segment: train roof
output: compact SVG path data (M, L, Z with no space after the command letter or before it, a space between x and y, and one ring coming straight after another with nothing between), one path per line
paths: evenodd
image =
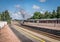
M27 21L31 21L40 20L60 20L60 18L56 19L58 18L53 18L55 19L30 19Z

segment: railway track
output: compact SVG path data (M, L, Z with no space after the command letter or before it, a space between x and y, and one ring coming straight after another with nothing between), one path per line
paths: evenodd
M37 33L44 35L57 40L60 40L60 35L59 34L57 35L50 33L42 31L42 29L40 32L40 29L36 29L36 26L35 28L31 26L21 25L15 24L26 29L28 29Z

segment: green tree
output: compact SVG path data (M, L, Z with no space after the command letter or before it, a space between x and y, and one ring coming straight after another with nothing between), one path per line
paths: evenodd
M60 18L60 6L58 6L57 9L57 16L55 17Z
M4 21L5 21L5 15L3 11L1 15L1 20Z
M31 16L31 19L42 19L46 18L44 19L51 18L60 18L60 6L58 6L57 9L57 11L53 10L53 12L49 12L47 11L43 14L42 14L39 12L35 12L32 18Z
M1 12L0 14L0 22L1 20Z
M44 18L44 14L40 13L39 18L39 19L43 19Z
M1 17L2 22L3 21L7 21L9 24L11 20L11 18L9 14L8 10L4 10L6 11L2 12Z
M56 14L57 15L55 11L54 9L51 15L51 18L56 18Z
M33 19L37 19L41 18L40 14L42 13L38 12L35 12L32 18Z
M44 18L47 18L45 19L50 18L50 14L51 16L50 12L46 11L44 15Z
M11 19L10 15L9 14L8 10L6 10L4 16L5 14L5 20L10 23Z

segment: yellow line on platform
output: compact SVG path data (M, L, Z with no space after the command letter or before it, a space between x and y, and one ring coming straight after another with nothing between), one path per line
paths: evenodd
M37 36L30 33L22 29L18 26L14 27L18 30L21 31L30 37L34 38L35 39L41 41L39 42L44 42L46 41L38 37ZM16 27L17 27L18 28L16 28Z

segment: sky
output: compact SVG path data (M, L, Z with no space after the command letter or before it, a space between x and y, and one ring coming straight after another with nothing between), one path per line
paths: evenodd
M7 10L10 12L10 16L14 19L23 19L20 11L22 8L24 10L23 13L28 15L25 15L25 17L26 19L32 16L35 11L40 11L38 12L44 13L45 11L49 11L50 12L57 9L58 6L60 6L60 0L0 0L0 12Z

